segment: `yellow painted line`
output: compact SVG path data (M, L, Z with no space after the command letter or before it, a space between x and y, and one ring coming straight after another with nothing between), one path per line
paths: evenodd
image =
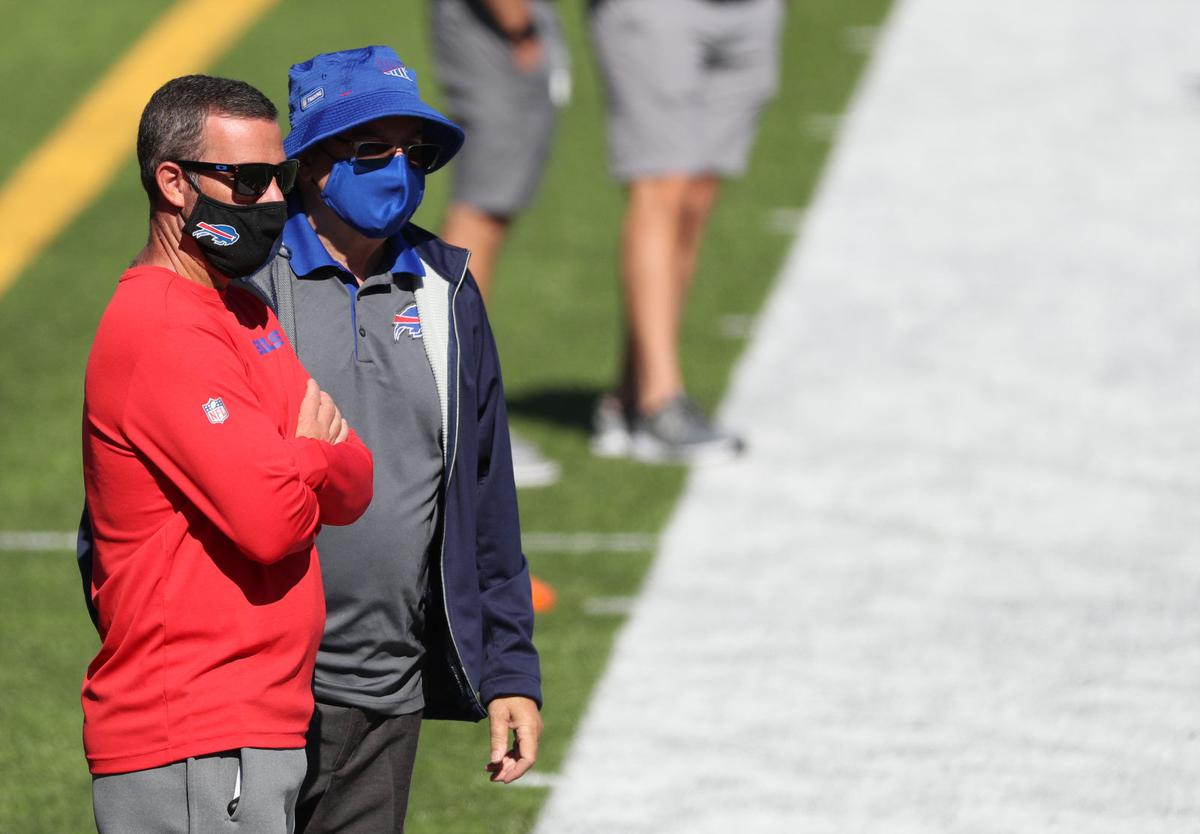
M179 0L136 42L43 143L15 171L0 193L0 227L6 230L0 238L0 297L5 293L46 245L100 195L135 145L137 125L146 102L157 88L170 78L203 71L279 0Z

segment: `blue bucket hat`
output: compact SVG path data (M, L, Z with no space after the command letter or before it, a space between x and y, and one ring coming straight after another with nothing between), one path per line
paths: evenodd
M288 157L294 157L316 143L356 126L382 117L408 116L425 120L424 141L439 145L444 149L432 171L442 167L458 152L464 142L464 132L460 127L422 101L419 95L415 72L404 64L392 48L383 45L320 54L307 61L293 65L289 72L289 118L291 130L283 145Z

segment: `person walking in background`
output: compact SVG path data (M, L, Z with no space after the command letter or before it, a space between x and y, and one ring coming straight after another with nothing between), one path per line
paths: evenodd
M450 161L463 145L463 129L422 101L415 74L389 47L375 46L322 54L292 66L289 76L289 134L283 146L300 164L279 256L246 282L273 306L305 366L337 399L376 455L376 500L353 527L323 529L319 538L329 617L312 678L316 704L308 739L308 770L297 809L298 831L373 834L403 830L421 718L490 719L490 770L493 781L512 782L533 766L541 730L540 667L533 641L530 578L521 543L499 360L480 293L467 267L468 254L408 222L422 201L426 177Z
M120 280L101 319L86 367L82 463L88 507L80 539L91 543L80 565L102 644L83 683L84 745L92 774L95 820L101 834L152 831L291 833L296 796L305 771L304 742L313 706L310 680L324 619L324 599L314 540L320 525L350 524L372 500L372 455L301 366L272 312L255 295L229 284L271 258L287 216L283 196L296 178L296 162L284 159L276 109L259 90L236 80L188 75L168 82L154 94L142 113L137 142L138 159L151 210L149 241Z
M624 300L625 342L616 388L599 399L593 417L592 451L600 456L629 456L646 461L691 461L724 458L738 454L744 446L740 437L714 426L686 394L679 354L680 327L705 229L723 178L744 172L760 110L777 89L778 43L784 0L591 0L589 8L590 36L605 85L611 170L628 187L619 261Z
M452 197L441 235L448 242L472 251L471 269L485 300L489 297L497 259L513 221L532 199L547 161L558 108L568 100L570 86L567 53L556 14L551 0L430 0L435 64L450 116L466 130L467 140L453 167ZM560 465L544 456L529 440L512 437L514 476L519 487L546 486L559 480Z

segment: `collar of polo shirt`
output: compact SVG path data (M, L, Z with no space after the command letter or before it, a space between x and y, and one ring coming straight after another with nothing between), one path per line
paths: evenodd
M283 230L283 244L290 251L292 271L300 278L308 277L323 267L330 267L346 274L345 269L331 257L310 224L307 215L297 200L289 200L289 218ZM393 273L408 273L418 276L425 276L425 270L420 258L404 237L402 230L389 239L389 256L392 260L389 271Z

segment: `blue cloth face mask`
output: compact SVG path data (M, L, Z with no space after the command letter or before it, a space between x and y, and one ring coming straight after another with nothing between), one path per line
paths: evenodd
M369 167L353 160L340 160L333 165L328 179L321 193L322 199L344 222L365 236L371 238L386 238L395 235L413 215L423 199L425 179L425 173L408 163L403 155L396 155L387 164Z

